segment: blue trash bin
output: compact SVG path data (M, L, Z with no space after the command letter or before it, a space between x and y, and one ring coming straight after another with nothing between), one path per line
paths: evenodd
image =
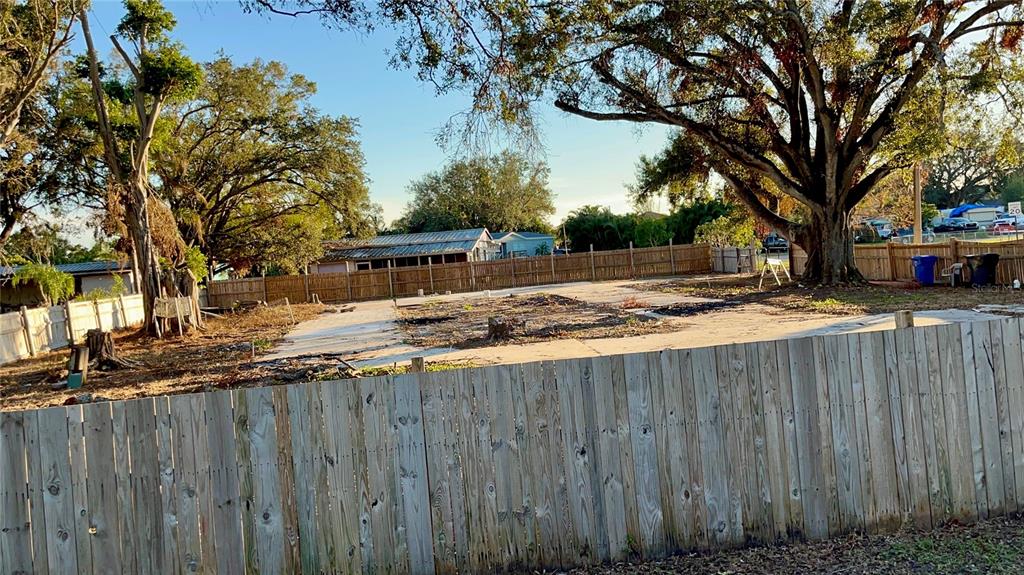
M935 267L939 257L932 255L918 255L911 258L913 263L915 278L922 286L933 286L935 278Z

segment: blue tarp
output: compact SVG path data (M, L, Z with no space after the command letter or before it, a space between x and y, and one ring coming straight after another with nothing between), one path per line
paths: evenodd
M952 209L950 212L949 217L959 217L971 210L978 208L987 208L992 207L982 204L965 204Z

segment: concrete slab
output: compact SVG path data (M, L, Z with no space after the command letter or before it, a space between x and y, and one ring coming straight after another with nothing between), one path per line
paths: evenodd
M429 300L461 300L486 297L485 292L406 298L397 301L373 301L352 304L352 311L340 313L329 312L297 326L265 359L270 359L339 352L347 360L360 367L403 363L418 355L430 361L471 361L481 364L497 364L651 351L673 348L688 348L732 343L889 329L895 328L892 314L851 317L791 312L757 304L750 304L695 316L663 318L677 329L671 332L630 337L580 340L573 339L462 350L451 348L421 348L405 343L397 312L398 307L421 304ZM490 297L501 297L510 294L549 293L607 305L617 305L629 297L639 298L652 306L713 301L708 299L634 289L640 281L591 283L587 282L492 291ZM915 312L915 325L926 325L996 319L1000 315L966 310Z

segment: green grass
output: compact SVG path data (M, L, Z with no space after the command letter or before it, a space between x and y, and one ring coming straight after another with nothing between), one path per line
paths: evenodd
M907 562L918 567L918 572L939 574L957 573L1017 574L1023 572L1024 552L1021 547L1021 540L1007 541L998 539L991 534L983 533L976 536L965 535L957 537L938 537L926 536L913 540L894 543L884 553L887 559Z
M270 339L264 338L257 338L252 341L252 344L257 354L258 353L262 353L268 350L273 347L273 343Z
M387 375L396 375L408 373L409 368L408 364L403 365L393 364L390 365L361 368L360 371L361 375L369 377ZM425 362L425 368L427 372L436 372L474 367L476 365L471 362L461 362L437 361L435 362Z

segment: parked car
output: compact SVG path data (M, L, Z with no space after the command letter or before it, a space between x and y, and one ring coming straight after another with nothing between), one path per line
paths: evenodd
M1015 218L1008 217L995 220L989 228L989 231L994 234L1016 234L1019 228L1019 224Z
M762 245L765 252L782 251L787 251L789 248L789 244L787 239L777 234L771 233L764 238Z
M978 230L978 224L966 218L957 217L945 218L937 225L933 229L935 233L944 233L955 232L974 231Z
M893 241L904 243L911 243L913 239L914 228L910 227L898 229L889 239ZM922 232L922 242L930 243L935 241L935 234L933 230L925 227Z

